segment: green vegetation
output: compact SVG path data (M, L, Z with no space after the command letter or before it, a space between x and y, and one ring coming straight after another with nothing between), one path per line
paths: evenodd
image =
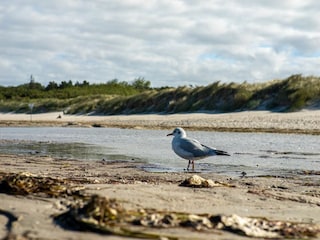
M190 87L183 86L175 88L171 87L155 88L150 88L150 82L139 78L130 83L113 80L103 84L91 84L86 81L81 83L63 82L59 84L51 82L45 87L31 79L30 83L14 87L0 87L0 111L21 113L30 111L28 104L34 103L33 113L39 113L57 111L64 111L70 114L127 114L150 113L170 113L204 111L229 112L233 111L254 110L289 111L296 111L309 106L320 107L320 78L313 76L292 75L286 79L280 80L274 80L264 83L250 84L246 82L242 83L225 83L215 82L206 86Z

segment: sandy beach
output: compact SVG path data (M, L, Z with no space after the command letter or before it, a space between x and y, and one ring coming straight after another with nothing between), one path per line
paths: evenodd
M56 126L109 127L134 128L169 129L178 126L188 129L198 130L217 131L266 132L293 133L320 134L320 110L304 110L299 112L285 113L262 111L249 111L230 113L221 113L217 114L205 113L175 114L168 115L154 114L130 115L99 116L77 115L64 115L60 112L40 114L0 114L0 126Z
M156 173L144 172L138 168L139 163L97 161L93 162L87 162L72 160L53 159L48 157L28 156L0 155L0 180L11 174L24 172L28 176L40 176L44 178L66 179L84 187L86 194L97 194L111 198L115 198L127 209L139 209L143 208L154 209L161 211L184 212L190 214L222 214L228 216L235 214L242 217L260 217L279 222L290 222L301 223L318 228L320 234L320 216L319 212L320 202L319 178L309 175L286 178L270 177L256 177L230 178L220 175L196 173L206 179L211 179L220 184L211 188L200 188L179 186L186 178L191 177L194 173ZM40 192L26 195L14 195L1 193L0 222L2 226L0 230L1 237L5 237L10 232L10 239L104 239L104 234L68 230L53 221L52 215L61 213L67 210L67 206L72 200L63 196L49 197ZM184 228L150 229L164 235L168 234L178 237L177 239L247 239L244 234L221 230L196 230L191 227ZM16 219L10 228L6 228L9 217L13 215ZM128 239L112 235L107 239ZM143 231L151 230L145 227Z
M195 220L165 227L144 225L145 221L139 220L142 226L129 226L138 231L144 233L154 233L157 239L264 239L269 238L276 239L292 237L299 239L320 239L320 171L311 171L288 177L267 176L253 177L229 177L212 173L191 173L187 172L169 173L155 173L142 171L137 162L97 161L86 161L58 159L34 154L20 155L0 154L0 239L107 239L133 239L119 233L119 228L108 233L96 228L86 228L82 225L77 229L68 225L70 221L55 220L55 217L67 212L80 198L82 207L90 196L97 195L102 198L114 198L126 212L143 213L151 219L164 213L172 218L182 213ZM0 114L0 127L13 126L63 126L143 128L170 128L180 126L191 129L198 129L214 131L254 131L320 134L320 110L291 113L247 112L224 114L207 114L203 113L170 115L95 116L71 116L65 115L57 119L58 113L32 115L32 122L29 115L21 114ZM214 183L212 187L180 186L184 181L195 174ZM117 210L111 208L109 212L117 215ZM81 194L73 190L74 186L81 190ZM255 221L255 225L250 225L249 221ZM204 214L212 217L203 219ZM103 226L101 218L97 223ZM153 212L150 216L145 213ZM264 227L258 228L259 223Z

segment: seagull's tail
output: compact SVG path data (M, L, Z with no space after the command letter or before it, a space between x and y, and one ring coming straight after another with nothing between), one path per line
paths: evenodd
M225 151L219 150L214 150L216 155L220 155L229 156L231 155Z

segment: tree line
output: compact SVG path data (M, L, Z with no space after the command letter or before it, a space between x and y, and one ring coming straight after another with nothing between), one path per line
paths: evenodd
M76 81L74 84L72 80L59 82L51 81L45 86L40 83L35 81L34 77L31 75L29 82L18 86L10 86L8 87L0 86L0 100L18 100L24 98L30 99L45 98L58 98L63 99L76 97L84 95L92 95L99 94L129 96L147 90L151 90L151 82L140 77L136 79L130 83L125 81L120 81L116 79L111 80L105 83L94 84L90 84L88 81L84 80L82 82Z

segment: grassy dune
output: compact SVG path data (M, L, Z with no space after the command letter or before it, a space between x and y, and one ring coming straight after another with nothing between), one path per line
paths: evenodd
M90 109L90 112L94 112L100 114L125 114L148 113L179 113L184 112L207 111L228 112L246 110L260 110L283 111L296 111L309 106L314 105L320 102L320 78L316 77L303 77L299 75L295 75L283 80L275 80L264 83L255 84L243 83L239 84L235 83L225 84L216 82L207 86L194 88L186 87L171 88L159 90L151 90L136 95L124 97L117 97L110 99L105 99L100 101L97 108Z
M229 112L247 110L262 110L281 111L285 112L290 111L297 111L303 108L313 106L319 109L320 97L320 78L313 76L292 75L286 79L280 80L273 80L268 82L251 84L247 83L228 83L215 82L207 86L191 87L186 87L151 89L130 94L124 94L120 95L110 93L88 94L62 99L52 97L48 98L34 98L6 99L0 101L0 112L30 112L28 105L30 102L34 103L33 113L60 111L64 111L70 114L107 114L105 115L120 114L157 113L174 113L204 111Z

